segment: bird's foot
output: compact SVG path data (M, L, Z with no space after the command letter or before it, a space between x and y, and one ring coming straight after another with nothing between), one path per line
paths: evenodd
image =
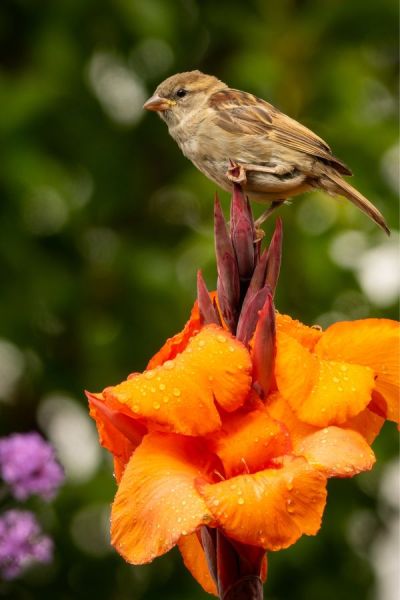
M255 222L255 226L256 232L258 231L262 231L261 229L261 225L265 222L274 211L286 201L284 200L276 200L271 203L271 204L261 215Z
M243 166L230 160L230 165L226 173L226 177L233 183L241 185L246 184L247 181L246 170Z

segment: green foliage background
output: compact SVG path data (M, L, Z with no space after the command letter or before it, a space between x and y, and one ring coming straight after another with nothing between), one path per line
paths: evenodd
M0 270L2 278L0 335L4 343L0 355L0 370L9 382L1 406L1 434L38 428L54 441L62 456L80 446L82 461L94 444L92 428L88 433L84 389L97 390L121 380L131 371L139 371L167 337L182 328L195 297L196 268L202 268L211 289L216 279L212 233L212 202L215 189L181 154L158 117L142 112L141 105L161 79L175 72L197 68L265 98L318 132L355 172L354 183L382 210L394 231L398 226L395 172L397 131L396 96L398 10L394 1L281 0L274 1L117 0L106 2L90 0L2 0L0 7L0 153ZM176 550L147 566L130 567L107 545L107 511L115 489L110 461L104 453L80 479L68 471L67 483L52 506L34 505L56 543L56 559L51 567L32 571L17 582L0 585L0 596L23 600L83 600L90 596L102 600L200 599L207 597L183 567ZM371 316L398 318L394 294L382 298L362 285L362 275L380 256L390 275L396 233L389 242L364 216L346 203L315 192L280 210L284 220L284 256L277 303L279 309L312 324ZM377 492L385 464L396 455L395 428L387 425L375 448L379 462L374 471L353 481L332 481L322 531L316 538L305 538L289 550L271 556L266 598L277 600L348 600L379 597L371 559L377 540L387 536L388 511ZM225 208L228 204L228 194L221 193Z

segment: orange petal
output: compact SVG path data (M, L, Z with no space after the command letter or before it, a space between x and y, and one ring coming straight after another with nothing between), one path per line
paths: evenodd
M199 332L201 328L200 316L197 301L193 307L189 319L185 325L183 330L167 340L160 350L155 354L149 362L147 368L149 370L161 365L166 361L174 358L186 348L187 344L191 337Z
M112 543L121 555L129 562L136 564L145 563L166 552L175 545L180 537L191 533L199 526L209 522L211 517L204 501L195 488L195 479L207 477L209 457L200 441L172 434L153 433L147 435L132 456L124 472L112 507L111 522Z
M367 366L372 368L376 376L375 388L383 397L387 404L387 418L399 422L399 387L400 327L399 323L388 319L366 319L357 321L336 323L328 328L316 346L315 351L322 357Z
M222 431L213 436L214 443L212 447L213 451L219 456L223 463L227 478L243 473L252 473L268 466L272 459L287 453L291 448L290 438L286 429L279 423L270 417L265 409L242 414L235 414L224 419Z
M276 313L276 325L277 331L287 334L294 338L302 345L310 350L312 350L322 335L321 329L317 327L310 327L303 324L299 321L291 318L290 316Z
M365 438L369 445L371 445L379 433L383 425L385 420L380 416L366 408L365 410L360 412L359 414L342 424L341 427L351 429L360 433Z
M267 405L267 409L272 418L284 424L290 435L291 442L294 445L308 435L318 430L316 427L300 421L287 402L279 392L276 392L268 397Z
M227 536L246 544L254 545L271 550L277 550L291 546L302 534L313 535L319 530L326 499L326 478L321 472L313 468L301 457L284 462L282 468L265 470L252 475L242 475L220 483L203 485L200 490L212 515Z
M193 576L203 588L207 592L216 596L218 596L217 588L215 583L209 572L207 561L203 548L199 540L197 533L193 533L186 536L182 536L178 542L178 546L183 558L184 564Z
M358 433L354 431L331 426L318 431L306 437L294 447L295 454L304 456L309 464L323 471L327 477L351 477L363 471L370 470L375 462L375 455L363 437Z
M219 428L221 421L214 401L227 411L234 411L243 404L249 391L251 383L251 361L247 349L229 333L213 324L203 328L199 334L189 340L186 349L173 360L169 360L162 365L140 375L131 378L117 386L104 390L105 399L110 397L129 407L133 414L146 419L167 430L188 435L203 435Z
M120 412L108 406L104 401L101 394L93 394L87 393L90 410L90 416L95 420L101 445L112 453L114 458L114 468L117 481L121 478L124 469L132 453L142 440L143 436L146 432L146 428L139 422Z
M291 337L283 333L277 336L276 379L278 389L300 419L307 423L318 426L324 426L332 424L340 424L364 410L370 401L374 382L373 370L368 367L340 362L324 360L312 354Z

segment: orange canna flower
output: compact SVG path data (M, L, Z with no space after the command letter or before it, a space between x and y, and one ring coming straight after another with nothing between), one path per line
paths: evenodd
M303 535L315 535L320 527L326 500L326 485L328 477L350 477L372 468L375 458L370 446L385 419L397 419L399 325L391 321L374 319L333 325L324 332L275 313L272 300L280 265L281 227L279 222L268 250L261 254L259 243L253 244L254 226L249 207L238 188L234 192L230 236L216 202L216 243L218 270L218 295L208 293L200 275L198 281L198 301L184 330L166 342L142 374L134 374L118 385L106 388L101 394L88 394L91 414L97 425L101 442L113 455L118 488L112 508L111 527L112 544L127 561L136 564L146 563L177 545L189 570L206 591L222 598L262 598L262 581L266 576L266 552L289 547Z

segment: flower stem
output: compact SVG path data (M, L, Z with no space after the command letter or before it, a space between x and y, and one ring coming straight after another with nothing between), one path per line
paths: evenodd
M263 585L261 579L255 575L248 575L234 583L226 592L220 600L263 600Z

